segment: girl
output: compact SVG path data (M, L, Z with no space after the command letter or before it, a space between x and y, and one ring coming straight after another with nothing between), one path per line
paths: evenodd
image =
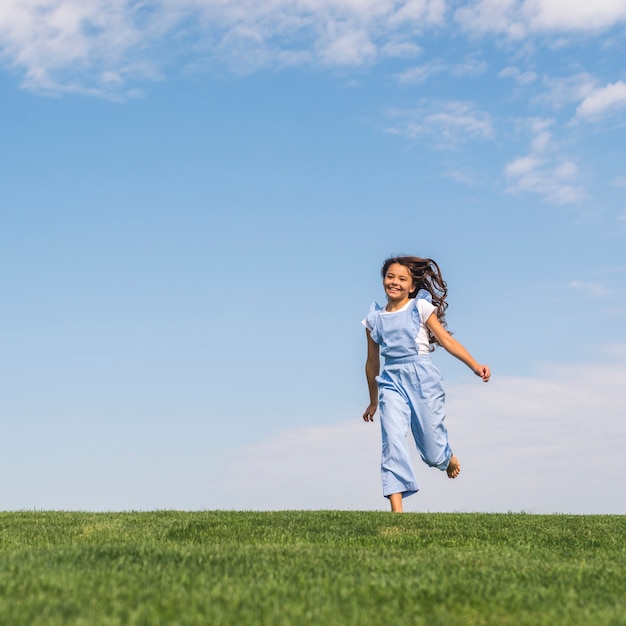
M436 343L462 361L486 382L491 378L488 365L480 365L459 342L447 332L445 318L447 287L438 266L433 260L410 256L396 256L385 260L381 271L387 302L385 308L373 303L365 320L368 347L366 369L370 403L363 415L364 422L373 422L375 412L379 407L382 435L382 458L381 467L384 496L390 500L392 512L402 512L402 499L419 491L410 461L406 438L410 427L422 460L429 465L446 471L449 478L456 478L460 472L460 462L450 449L445 424L444 393L440 371L431 363L430 354ZM380 376L380 353L386 359Z

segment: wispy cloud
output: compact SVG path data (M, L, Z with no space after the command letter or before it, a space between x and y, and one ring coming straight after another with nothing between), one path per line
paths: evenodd
M163 0L157 3L138 3L133 0L5 0L0 7L0 54L7 64L24 73L24 86L30 89L52 92L79 91L104 94L123 91L125 85L134 81L160 78L162 65L181 57L196 65L204 58L250 70L265 65L318 64L332 66L366 64L378 58L396 55L406 57L416 54L415 35L424 29L444 22L446 0L331 0L294 2L289 0Z
M574 163L566 161L558 165L554 166L543 160L530 156L519 158L509 163L505 169L505 174L508 184L508 191L515 192L534 192L541 196L549 202L562 205L576 202L582 199L583 195L581 188L575 184L577 167Z
M586 72L580 72L569 76L561 77L543 77L542 82L545 91L533 99L533 104L546 105L557 111L569 105L577 105L575 121L592 122L597 121L626 108L626 83L619 81L602 86L598 78Z
M483 60L479 59L474 56L470 56L458 63L449 63L439 59L435 59L423 64L408 69L398 74L395 78L402 84L415 84L424 82L435 76L443 74L448 74L457 78L464 77L472 77L482 75L487 69L487 63Z
M537 80L537 74L532 71L523 71L516 67L510 66L499 72L498 76L502 78L511 78L517 83L521 85L527 85L532 83Z
M513 39L520 39L531 34L556 33L596 32L610 28L618 24L626 22L626 4L621 0L599 0L593 3L583 2L567 2L567 0L475 0L456 10L455 19L467 30L478 34L493 33L503 34Z
M598 297L604 297L612 294L613 290L608 287L600 281L583 281L575 280L570 282L570 287L578 291L580 291L588 295Z
M451 65L450 70L451 75L459 77L472 77L484 74L487 70L487 63L483 60L475 56L469 56L462 62Z
M597 120L618 110L626 109L626 83L619 81L618 82L606 85L605 87L595 89L585 97L578 107L577 112L577 117L587 120Z
M493 33L502 33L514 39L521 39L527 32L527 26L520 11L520 2L516 0L478 0L459 8L455 13L455 18L465 30L480 34Z
M623 0L600 0L595 3L568 3L552 0L477 0L454 10L453 3L442 0L228 0L161 0L149 3L132 0L4 0L0 5L0 56L6 65L23 75L25 88L52 93L75 91L105 95L123 94L141 81L162 79L165 68L179 62L197 67L218 63L243 72L263 67L306 66L360 66L388 57L413 58L421 51L415 39L426 30L460 28L471 33L499 33L517 39L543 32L568 33L609 28L626 20L626 7ZM470 58L446 68L452 75L475 76L485 71L485 62ZM413 70L416 81L425 72L439 71L436 65ZM508 74L519 82L531 81L532 73Z
M556 147L551 130L554 120L532 119L528 121L531 135L530 153L516 158L507 164L505 168L505 175L508 192L532 192L541 196L547 201L559 205L574 203L581 200L584 196L584 191L578 183L578 167L575 163L560 155Z
M475 185L481 180L481 175L472 169L467 167L460 167L455 169L451 169L444 172L445 176L460 183L471 186Z
M626 444L626 428L623 418L626 407L625 367L623 351L613 355L617 362L568 366L550 364L534 377L496 377L488 384L451 385L448 390L448 425L452 446L462 461L462 474L456 481L450 481L440 471L425 467L415 454L414 461L421 492L404 502L410 510L451 511L510 511L626 514L622 493L626 472L611 462ZM285 433L239 451L222 480L211 485L214 506L261 509L305 508L383 509L388 507L381 494L379 471L379 424L365 424L356 418L326 427L311 427ZM590 420L589 415L602 415L602 420Z
M0 54L9 65L24 72L24 87L40 91L51 92L75 91L98 94L119 90L122 83L148 78L154 80L160 78L160 71L148 55L134 53L158 34L158 20L144 20L139 10L125 0L5 0L0 7Z
M622 0L598 0L594 2L569 2L565 0L525 0L522 4L521 10L532 31L570 31L592 32L610 28L618 24L626 22L626 3Z
M400 40L396 41L392 40L387 43L383 44L381 50L381 55L385 57L396 58L413 58L418 56L422 53L422 48L414 43Z
M615 218L616 232L622 235L626 233L626 207L618 211Z
M586 72L580 72L569 76L561 77L543 77L543 84L545 91L533 101L536 103L547 105L556 110L560 110L567 105L575 104L579 103L591 94L597 89L599 83L597 78Z
M441 61L430 61L430 62L410 68L395 76L400 84L418 84L426 81L432 77L443 73L448 70L448 65Z
M614 265L596 269L592 272L581 270L579 276L569 282L568 288L576 293L576 297L590 297L595 298L597 314L601 317L612 316L615 309L622 309L625 303L626 285L624 278L626 271L626 266L620 265ZM621 220L619 213L616 217L618 228Z
M493 125L489 114L477 108L473 102L454 101L442 102L430 100L422 100L417 108L406 110L392 110L389 114L396 124L388 128L388 132L414 138L422 136L427 137L439 148L451 148L471 139L491 139L494 135Z

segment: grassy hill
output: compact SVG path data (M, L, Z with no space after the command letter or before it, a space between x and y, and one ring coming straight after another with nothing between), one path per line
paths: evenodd
M626 516L540 516L520 514L394 514L375 512L310 511L304 512L183 512L162 511L137 513L19 512L0 513L0 625L41 625L285 625L364 626L425 625L626 625Z

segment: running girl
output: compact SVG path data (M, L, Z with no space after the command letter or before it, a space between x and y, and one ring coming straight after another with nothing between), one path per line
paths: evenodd
M365 321L368 346L366 368L370 402L363 415L364 422L373 422L375 411L379 409L382 434L382 455L381 470L384 496L389 499L392 512L402 512L402 499L419 491L412 467L406 438L410 427L422 459L426 464L446 471L449 478L456 478L460 472L460 462L449 446L445 418L444 393L441 375L429 357L436 343L464 363L486 383L490 377L490 367L478 363L461 344L447 332L445 318L447 287L438 266L433 260L410 256L396 256L385 260L381 271L387 302L385 308L373 303ZM385 358L383 369L380 373L380 354Z

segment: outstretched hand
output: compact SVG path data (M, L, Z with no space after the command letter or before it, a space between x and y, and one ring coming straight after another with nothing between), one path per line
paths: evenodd
M374 413L375 415L377 409L377 405L375 404L370 403L365 411L362 416L364 421L369 422L373 422L374 420Z
M488 382L490 378L491 374L490 369L487 365L478 365L474 370L475 374L481 377L484 382Z

